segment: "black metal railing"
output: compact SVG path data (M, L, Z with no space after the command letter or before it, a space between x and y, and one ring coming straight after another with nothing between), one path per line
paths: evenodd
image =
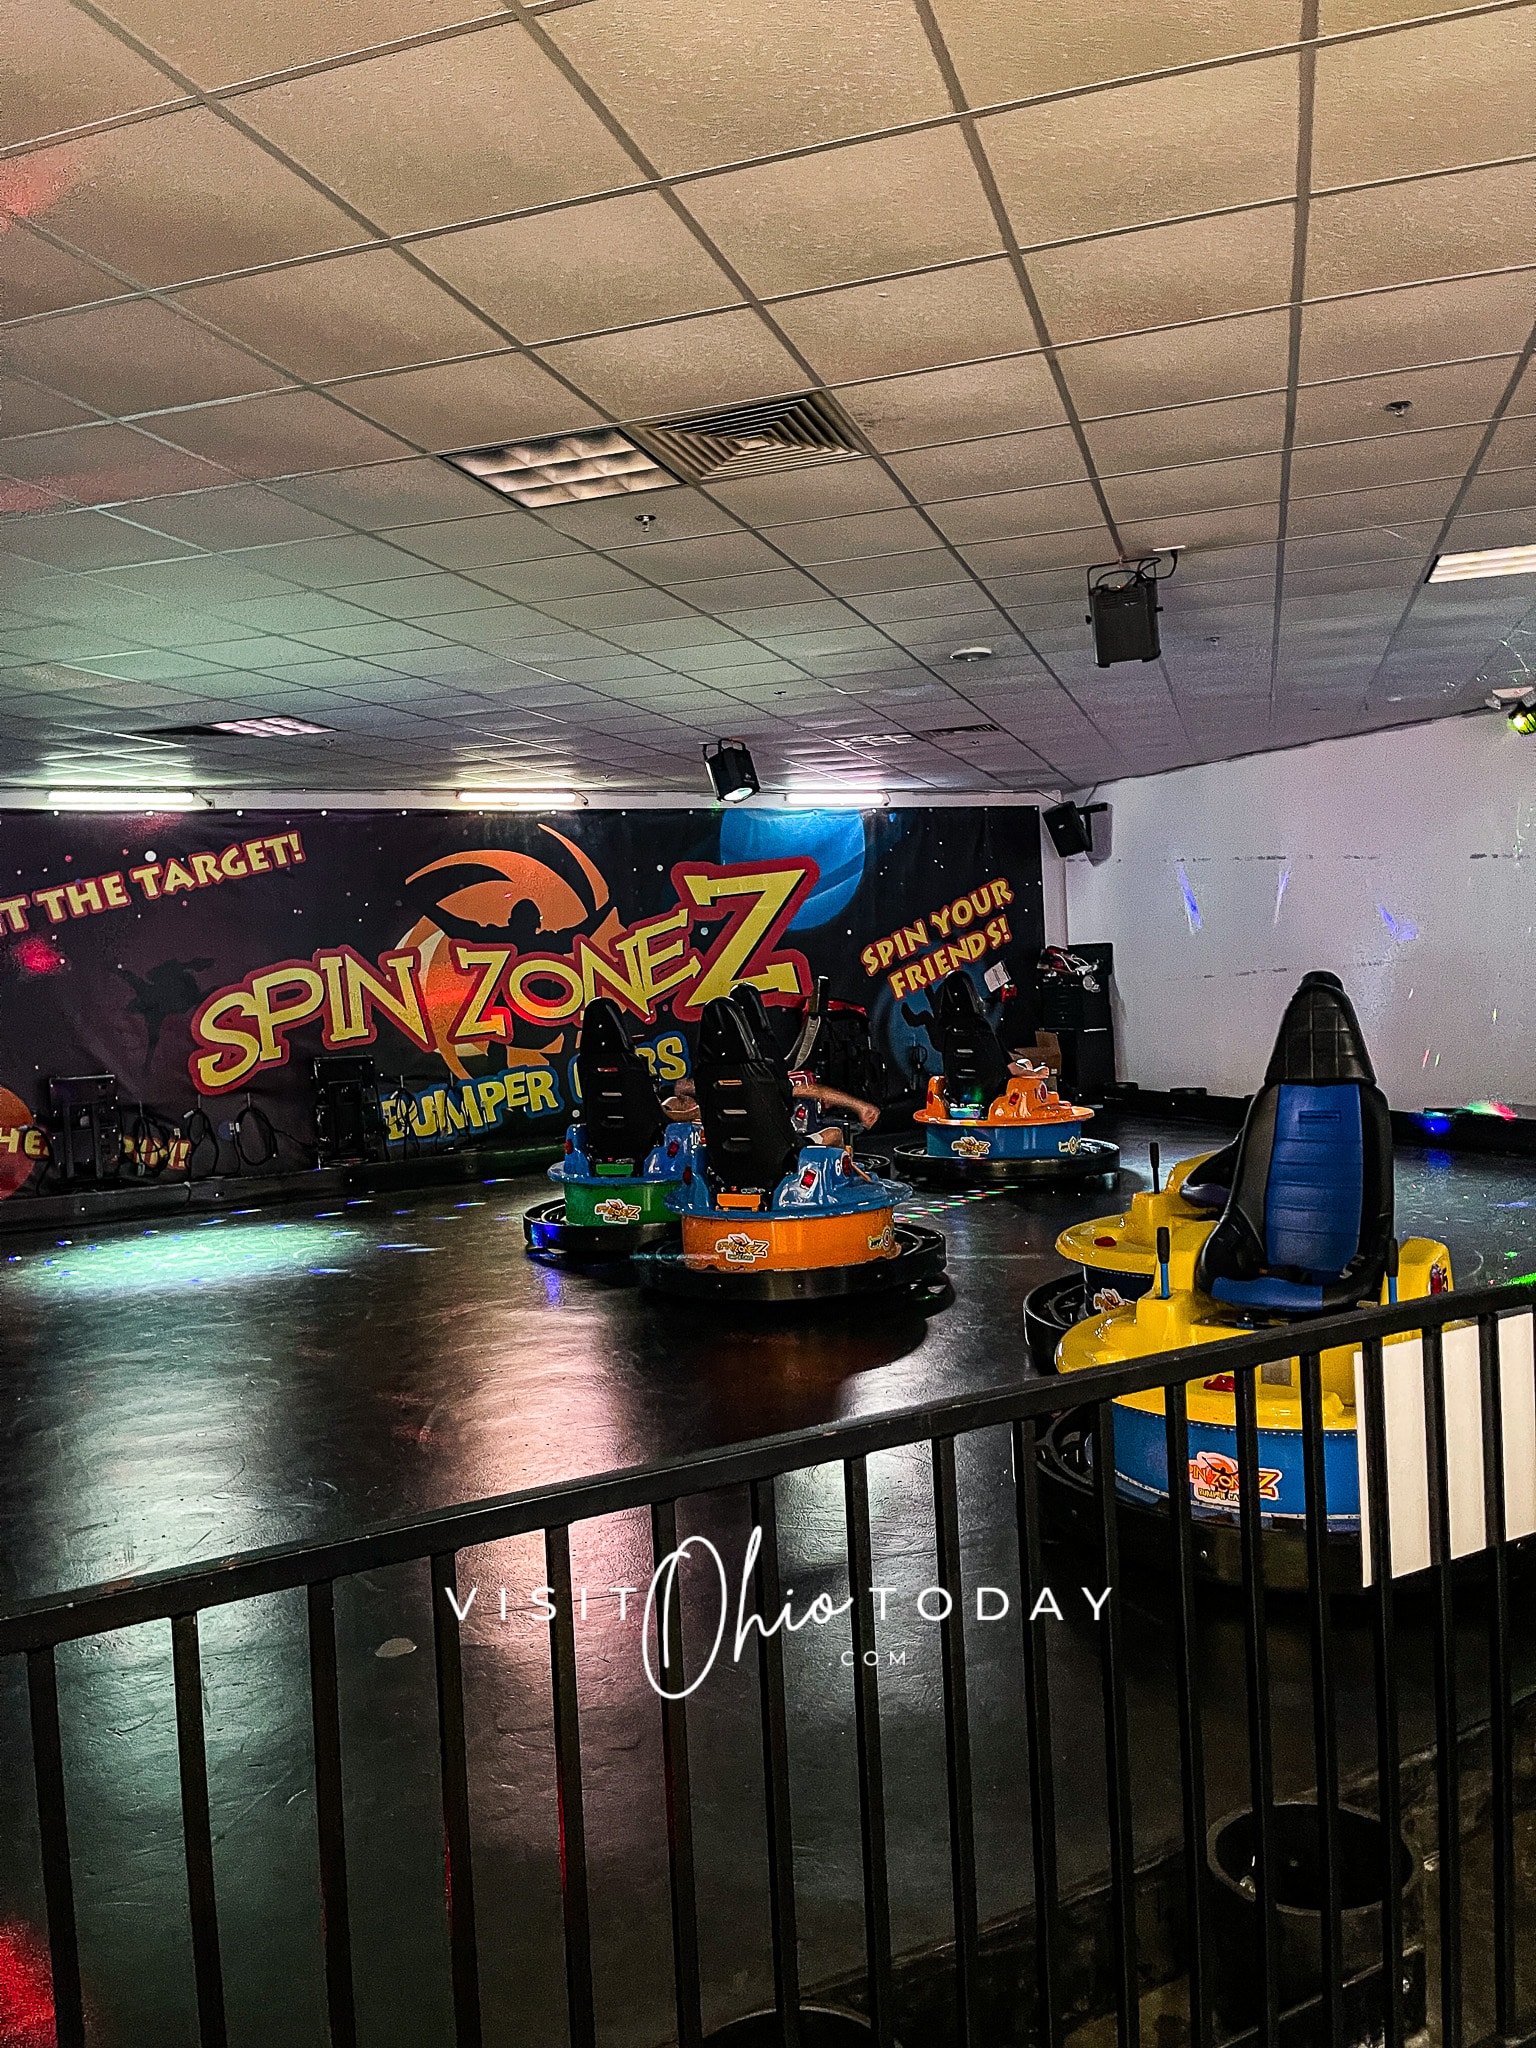
M1163 1388L1169 1472L1189 1469L1187 1386L1219 1366L1235 1380L1248 1778L1253 1832L1254 2034L1268 2048L1282 2040L1281 1915L1269 1653L1274 1595L1266 1597L1256 1384L1261 1368L1299 1355L1309 1645L1319 1864L1319 2040L1341 2045L1346 2036L1338 1721L1321 1353L1345 1345L1362 1354L1376 1728L1375 1792L1387 1849L1380 1894L1381 2032L1388 2048L1405 2038L1397 1611L1383 1381L1386 1339L1421 1333L1428 1469L1438 1862L1439 2031L1446 2048L1463 2040L1460 1733L1442 1334L1452 1322L1478 1330L1492 1855L1491 1973L1496 2034L1521 2039L1516 1993L1516 1803L1501 1338L1536 1312L1536 1282L1319 1319L1062 1379L1042 1378L423 1515L333 1543L284 1546L33 1602L0 1616L0 1657L25 1656L57 2044L83 2048L86 2030L55 1649L148 1621L171 1623L182 1834L199 2041L217 2048L228 2038L198 1619L212 1609L287 1590L306 1592L324 1990L331 2043L352 2048L358 2039L334 1590L339 1581L396 1564L430 1563L452 2020L457 2048L477 2048L484 2036L457 1565L461 1551L510 1538L541 1536L552 1605L549 1664L560 1841L564 2001L572 2048L592 2048L597 2030L570 1539L573 1524L644 1509L657 1568L678 1549L678 1502L745 1487L762 1541L754 1572L757 1613L771 1618L782 1606L775 1480L840 1464L850 1586L873 1583L869 1458L904 1447L930 1447L937 1582L950 1598L940 1625L952 1942L952 2040L983 2048L984 1929L979 1906L957 1440L996 1427L1010 1432L1017 1569L1026 1617L1043 1586L1041 1439L1067 1400L1091 1410L1095 1449L1084 1492L1104 1586L1119 1588L1124 1501L1114 1481L1115 1400ZM1166 1620L1176 1689L1184 1918L1179 1957L1194 2048L1216 2039L1197 1587L1197 1518L1187 1486L1174 1485L1167 1520ZM1029 1792L1033 1913L1031 2036L1053 2048L1063 2030L1064 1943L1048 1641L1043 1625L1023 1619L1018 1749ZM849 1620L864 1921L862 2005L878 2048L891 2048L898 2023L880 1688L872 1611L855 1598ZM1139 2042L1141 1992L1125 1641L1115 1592L1098 1633L1108 1817L1109 1968L1105 2002L1126 2048ZM784 1637L755 1631L774 2006L782 2048L800 2043L800 1952ZM672 2000L679 2048L706 2038L688 1705L681 1697L657 1700L671 1913ZM680 1692L684 1655L679 1630L656 1653L665 1691Z

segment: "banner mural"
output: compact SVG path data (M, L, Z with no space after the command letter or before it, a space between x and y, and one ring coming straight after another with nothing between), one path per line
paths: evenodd
M612 996L631 1018L636 1043L661 1083L682 1078L702 1007L748 978L773 1006L801 1006L824 975L831 996L868 1009L876 1052L905 1086L934 1061L922 1025L926 989L955 967L1011 963L1016 979L1043 943L1038 813L1025 809L881 813L623 812L459 816L434 813L191 814L136 819L14 814L0 826L0 1195L42 1183L51 1080L113 1075L126 1126L163 1132L162 1152L256 1104L297 1164L314 1153L314 1057L362 1053L377 1063L388 1137L398 1146L548 1141L576 1108L574 1053L581 1012L593 995Z

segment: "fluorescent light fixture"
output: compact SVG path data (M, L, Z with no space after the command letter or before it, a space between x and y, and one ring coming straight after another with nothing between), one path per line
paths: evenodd
M518 504L530 509L673 487L677 480L630 440L614 429L604 428L449 454L445 460Z
M800 809L852 808L871 811L886 808L890 802L888 792L878 789L852 787L848 785L791 785L783 798L788 807Z
M334 730L323 725L302 719L279 715L268 715L222 721L213 721L207 730L216 732L258 737L282 737L320 735Z
M1426 580L1431 583L1445 582L1536 573L1536 545L1521 545L1506 548L1444 554L1436 557Z
M187 790L158 790L61 788L47 791L47 803L55 809L66 810L163 814L210 808L209 801Z
M457 801L463 805L492 810L521 810L572 809L584 806L588 799L574 792L501 787L461 788L457 793Z

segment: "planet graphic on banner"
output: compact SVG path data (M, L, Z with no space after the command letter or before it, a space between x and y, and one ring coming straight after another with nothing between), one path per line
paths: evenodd
M722 864L777 861L809 855L817 863L820 879L791 922L790 929L808 929L824 924L847 908L863 879L866 856L865 823L860 813L835 810L768 812L739 810L726 812L721 819L720 858Z

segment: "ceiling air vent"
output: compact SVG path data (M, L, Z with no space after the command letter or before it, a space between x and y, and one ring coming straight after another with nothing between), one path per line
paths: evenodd
M828 395L819 392L771 400L630 428L634 437L679 476L692 483L713 483L862 455L852 429Z

